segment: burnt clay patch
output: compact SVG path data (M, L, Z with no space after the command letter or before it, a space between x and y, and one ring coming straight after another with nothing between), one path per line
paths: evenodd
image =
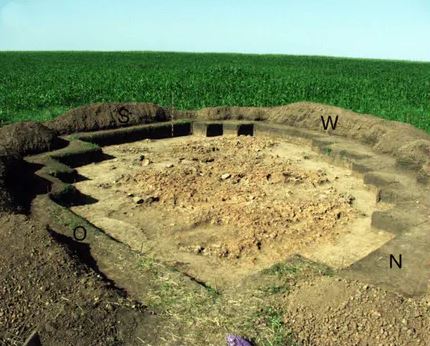
M188 135L192 130L191 123L187 121L178 121L177 123L165 124L154 124L93 133L79 134L68 137L68 146L58 150L28 157L24 160L16 160L18 174L10 175L6 182L15 196L15 203L19 203L20 209L29 210L31 202L37 194L46 193L56 202L67 207L78 205L96 203L96 199L82 193L69 184L86 180L87 178L77 173L75 168L80 166L112 159L115 157L107 155L97 143L104 145L130 142L142 139L157 139Z

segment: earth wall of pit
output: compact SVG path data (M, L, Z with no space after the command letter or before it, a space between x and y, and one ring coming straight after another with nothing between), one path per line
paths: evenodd
M45 193L50 199L63 207L65 213L70 213L68 206L92 202L91 197L82 195L71 183L81 180L74 167L107 159L100 146L141 140L147 138L157 139L185 135L200 131L208 134L208 128L217 128L218 134L237 133L269 133L309 139L314 148L327 155L329 160L348 165L353 171L363 175L364 184L374 185L378 190L377 202L386 202L394 205L393 209L372 213L372 227L396 233L396 238L386 246L351 266L363 274L363 279L377 282L413 296L425 291L424 283L416 283L412 290L405 289L407 283L419 277L430 278L430 269L419 267L426 253L428 213L430 202L423 195L429 190L430 174L430 136L408 125L379 119L368 115L361 115L334 107L305 103L299 103L281 107L267 108L222 107L185 112L166 110L151 104L103 104L86 106L72 110L56 120L40 124L29 122L5 126L0 129L0 212L30 212L31 202L36 195ZM412 262L423 272L402 276L385 270L385 262L375 271L376 257L385 257L411 250L416 254ZM336 129L324 130L321 120L329 117L338 118ZM118 122L120 109L127 109L128 124ZM365 154L356 150L360 145L371 149ZM408 176L406 180L401 181L395 176L400 172ZM413 229L417 239L406 239ZM418 202L420 209L413 213L408 210L415 207Z
M348 138L368 145L376 152L392 155L400 167L416 172L417 182L421 184L430 184L430 135L407 124L384 120L370 115L364 115L336 107L313 103L301 102L284 106L268 108L242 107L224 107L206 108L196 111L181 111L163 108L154 104L140 103L108 103L88 105L76 108L53 120L44 123L24 122L0 127L0 211L21 211L19 199L23 196L16 197L16 179L12 179L17 171L22 170L22 158L27 155L40 153L64 147L69 143L60 136L81 132L88 132L131 127L144 124L164 123L174 119L184 119L204 121L247 120L262 124L286 125L294 129L312 130L325 135ZM338 117L337 129L323 129L321 117L327 119L330 115L334 119ZM143 134L136 134L136 130L131 129L123 134L125 140L139 138ZM98 138L99 143L109 142L109 131ZM31 172L35 167L25 168Z

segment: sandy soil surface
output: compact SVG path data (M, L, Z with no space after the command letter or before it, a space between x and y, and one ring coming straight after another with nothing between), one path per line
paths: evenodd
M79 168L79 173L89 179L76 184L80 191L97 199L97 203L71 208L76 212L134 249L171 263L184 273L218 288L232 285L244 277L298 253L310 259L338 268L346 267L393 238L392 234L370 228L370 216L376 205L375 191L363 185L361 179L355 176L347 169L331 165L312 151L305 143L292 143L280 138L227 136L219 138L190 137L159 141L151 141L106 147L104 151L116 159ZM385 208L381 203L377 208Z

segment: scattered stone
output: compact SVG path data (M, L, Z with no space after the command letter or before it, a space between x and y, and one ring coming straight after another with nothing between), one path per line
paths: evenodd
M144 203L144 199L140 197L136 196L134 197L133 198L133 202L136 204L140 204Z
M99 187L105 189L111 188L113 186L109 183L101 183L97 185Z
M147 166L151 164L152 162L152 161L146 158L146 159L143 160L142 163L143 166Z
M181 164L186 165L190 165L194 163L194 161L185 159L181 159L180 162Z
M106 311L110 312L113 311L113 307L112 304L108 303L107 303L105 307Z
M158 202L159 200L159 196L155 196L156 195L152 196L145 196L144 199L145 203L151 204L155 202Z
M226 180L230 178L231 176L231 174L227 173L226 173L222 175L221 178L222 180Z
M194 251L195 254L199 254L203 252L204 251L204 247L200 246L202 245L197 245L194 250Z

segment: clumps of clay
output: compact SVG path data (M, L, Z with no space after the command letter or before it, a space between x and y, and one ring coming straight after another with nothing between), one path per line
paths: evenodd
M285 253L292 252L323 238L328 239L336 234L337 225L346 224L354 215L352 204L353 197L338 193L325 172L319 169L305 170L295 163L273 154L272 150L278 143L273 139L262 137L224 137L218 139L174 145L156 157L149 154L144 157L154 161L154 164L144 167L131 180L136 182L139 196L158 196L157 206L182 217L192 227L203 224L228 228L229 232L210 244L192 246L187 250L201 255L216 256L223 258L239 258L282 242ZM170 162L176 158L178 163L166 169L165 165L156 162ZM146 199L142 198L135 202L143 204Z

